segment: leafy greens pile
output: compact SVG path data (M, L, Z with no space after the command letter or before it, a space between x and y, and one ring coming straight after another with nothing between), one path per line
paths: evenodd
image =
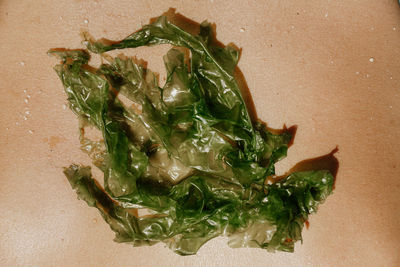
M325 170L300 172L294 173L279 181L268 183L266 178L275 174L274 164L285 157L291 137L290 133L274 134L268 131L263 123L251 121L233 73L239 58L239 52L231 46L221 47L216 44L209 24L201 23L199 35L191 35L160 16L157 21L144 27L121 41L108 44L86 40L87 48L92 52L100 54L110 50L162 44L168 44L189 49L191 53L190 66L186 66L184 54L174 47L164 56L167 78L163 87L159 87L156 75L130 58L117 57L95 69L87 65L90 57L87 51L55 49L48 52L63 60L55 68L64 86L71 110L80 118L82 149L92 158L93 162L104 174L104 190L92 177L89 167L73 165L64 170L72 187L87 204L98 209L105 220L116 234L115 241L129 243L135 246L149 245L162 241L175 252L184 255L195 254L204 243L219 235L228 236L230 247L257 247L269 250L293 251L295 242L301 239L301 231L309 214L316 211L318 205L331 193L334 179L330 172ZM87 125L101 130L103 139L95 141L85 137L84 130ZM131 101L131 105L125 105L119 96L123 96Z

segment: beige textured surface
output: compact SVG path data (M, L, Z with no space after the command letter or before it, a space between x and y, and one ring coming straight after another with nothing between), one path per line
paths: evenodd
M0 107L0 266L300 266L399 266L400 212L399 208L400 138L400 10L396 1L256 1L149 1L77 1L1 0L0 5ZM299 128L287 159L278 165L278 172L283 173L298 161L328 153L338 144L340 165L335 192L310 220L310 228L304 231L304 245L297 244L295 254L279 253L272 254L258 249L229 249L222 238L214 239L203 247L196 256L179 257L162 246L136 248L112 242L113 234L96 211L77 199L62 173L62 167L74 162L89 162L78 148L77 121L69 110L64 110L65 97L61 84L51 67L57 62L45 54L49 48L60 47L74 48L81 47L79 33L81 29L88 29L93 36L120 39L170 8L198 22L206 19L217 24L217 38L224 43L232 42L243 49L239 65L250 88L259 117L275 128L297 124ZM164 48L138 49L139 56L149 61L149 68L160 69Z

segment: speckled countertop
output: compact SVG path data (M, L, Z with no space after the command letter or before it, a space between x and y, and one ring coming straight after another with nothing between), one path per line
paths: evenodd
M306 266L399 266L400 212L399 208L400 192L400 9L396 1L251 1L104 1L41 1L37 0L15 1L2 0L0 4L0 107L0 249L0 266ZM79 150L77 122L73 114L65 107L66 97L52 67L57 61L45 55L48 49L57 47L82 48L80 33L82 29L99 38L120 39L170 8L197 22L207 20L217 24L217 38L224 44L231 42L243 49L239 66L245 77L259 116L273 128L298 125L297 135L286 160L278 164L276 172L282 174L298 161L327 154L337 146L340 165L334 193L310 220L310 228L303 231L304 243L297 243L295 253L270 253L257 249L229 249L224 238L216 238L202 247L196 256L181 257L160 245L136 248L112 242L113 234L96 211L77 199L62 172L62 167L74 162L89 163L88 158ZM150 62L148 67L162 72L162 57L168 46L129 51Z

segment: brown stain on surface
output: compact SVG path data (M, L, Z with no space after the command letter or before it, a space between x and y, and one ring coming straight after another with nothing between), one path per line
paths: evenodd
M43 139L43 141L49 144L50 148L50 149L54 149L57 145L66 141L68 140L64 137L60 136L52 136L48 138L47 137Z

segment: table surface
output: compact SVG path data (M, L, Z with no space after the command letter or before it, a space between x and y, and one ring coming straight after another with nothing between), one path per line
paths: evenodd
M0 4L0 83L2 111L0 117L0 266L299 266L399 266L400 211L399 206L400 142L400 11L397 1L256 1L104 1L74 1L2 0ZM95 209L78 200L62 172L62 168L72 163L88 163L89 159L79 149L77 121L71 111L65 108L66 98L61 83L52 68L58 61L45 55L48 48L82 48L80 32L87 29L96 38L121 39L171 8L197 22L207 20L216 24L218 38L223 44L233 43L242 49L239 67L247 82L259 117L273 128L298 125L297 135L287 158L277 165L277 174L282 174L299 161L323 155L338 147L339 169L334 193L309 220L311 226L303 232L304 242L296 244L295 253L269 253L260 249L231 249L226 244L226 238L217 238L204 245L196 256L180 257L161 245L137 248L112 242L113 233ZM148 67L162 73L162 57L168 46L131 50L126 53L149 61Z

